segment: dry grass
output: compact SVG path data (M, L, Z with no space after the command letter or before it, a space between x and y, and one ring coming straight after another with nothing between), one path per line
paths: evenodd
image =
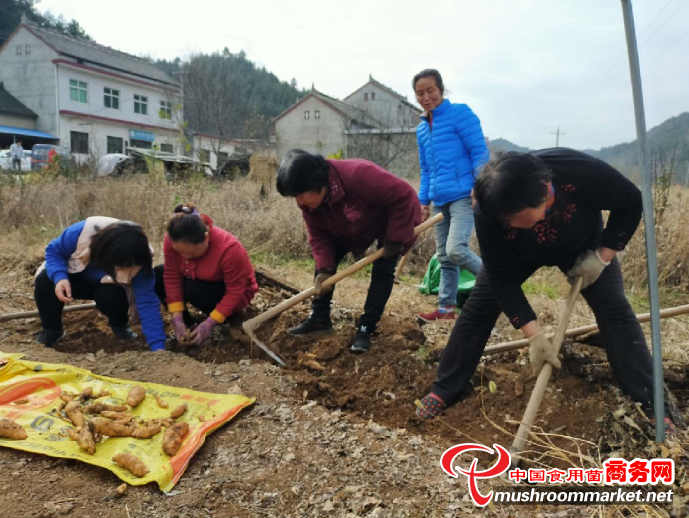
M166 222L176 204L183 201L193 202L203 212L211 216L216 224L237 236L252 255L264 258L276 257L294 260L311 260L311 255L304 223L293 200L280 197L274 190L261 196L261 185L250 181L228 182L194 178L183 184L170 184L156 175L142 176L124 178L70 181L60 178L48 180L37 177L32 181L0 186L0 220L3 228L1 258L3 264L14 263L13 258L40 255L45 244L67 226L93 215L107 216L134 221L142 225L156 251L160 251ZM430 232L418 245L408 263L410 267L425 265L435 250Z
M260 185L249 182L216 182L195 178L184 184L171 184L147 175L123 179L103 179L72 182L61 179L37 183L2 187L0 191L0 217L3 223L5 244L14 242L24 250L26 245L31 249L40 241L44 247L46 240L55 236L68 225L92 215L108 216L134 221L142 225L155 249L160 250L166 222L174 206L181 201L194 202L201 211L210 215L217 225L235 234L249 250L270 251L296 258L308 257L310 253L306 239L305 228L295 203L271 193L264 197L259 196Z

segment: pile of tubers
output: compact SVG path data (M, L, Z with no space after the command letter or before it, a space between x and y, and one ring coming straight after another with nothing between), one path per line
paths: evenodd
M143 440L152 438L165 428L162 444L163 451L170 456L176 455L184 438L189 433L189 425L185 422L176 422L187 410L187 404L180 405L171 411L168 417L146 421L136 418L130 410L137 407L145 400L146 392L143 387L137 385L131 388L126 399L126 405L113 405L89 400L109 395L105 393L93 393L92 387L88 387L78 395L65 393L61 395L62 402L57 412L64 411L64 415L75 427L68 430L69 438L76 442L82 450L91 455L95 455L97 443L104 437L130 437ZM111 460L137 477L144 477L149 471L141 459L130 453L118 453ZM154 396L159 408L167 408L168 404L158 396ZM0 424L0 437L4 428L12 428L3 424L6 419L1 419ZM26 432L17 424L11 421L24 435L26 439Z

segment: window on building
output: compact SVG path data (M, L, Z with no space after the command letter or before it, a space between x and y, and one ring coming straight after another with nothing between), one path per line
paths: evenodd
M71 131L70 134L71 152L81 154L89 154L88 133L86 133Z
M375 100L375 92L372 92L371 95L371 100Z
M225 152L218 152L217 155L217 168L221 168L227 163L229 158L229 154Z
M173 144L161 144L160 146L160 150L164 152L170 153L174 153L174 148Z
M120 90L105 87L104 90L104 103L105 107L115 109L119 109Z
M115 137L107 136L107 154L114 153L123 153L124 151L123 139Z
M364 93L364 100L367 101L368 99L368 93Z
M30 55L31 53L31 48L30 44L26 44L25 47L25 53L26 55Z
M159 117L165 119L172 119L172 103L169 101L161 100L160 103Z
M134 109L135 113L141 114L143 115L147 115L147 106L148 100L146 96L134 95Z
M310 119L310 113L307 109L304 113L304 119Z
M206 149L199 149L198 152L199 160L205 162L210 162L210 150Z
M140 148L145 149L152 149L152 142L148 141L134 139L130 139L130 147Z
M314 118L316 119L320 119L320 110L315 110L314 113Z
M70 79L70 99L77 102L84 103L88 103L87 88L87 83L85 82Z
M22 53L22 49L21 45L17 45L19 46L16 46L16 55L21 55Z

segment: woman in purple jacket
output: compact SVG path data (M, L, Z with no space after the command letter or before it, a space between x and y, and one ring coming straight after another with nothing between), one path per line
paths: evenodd
M316 263L315 284L318 292L312 301L312 314L298 326L288 332L293 335L301 336L319 332L332 332L330 305L332 298L332 288L323 288L322 283L336 272L339 263L350 251L356 257L363 255L369 246L377 240L379 248L384 248L384 256L373 263L371 282L364 308L351 348L352 352L361 353L370 350L370 340L392 291L395 268L400 255L407 252L415 242L414 227L421 223L420 205L416 192L408 183L369 161L356 159L346 160L328 160L301 150L291 150L286 154L277 174L277 188L282 196L295 198L304 218L309 234L309 241Z

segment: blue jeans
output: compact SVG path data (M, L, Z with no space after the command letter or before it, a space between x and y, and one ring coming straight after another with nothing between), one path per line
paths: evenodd
M455 306L459 279L459 269L464 268L476 276L482 265L482 261L469 247L469 242L474 223L474 217L471 205L471 198L464 198L440 207L433 206L433 216L441 212L445 219L435 226L436 248L441 271L438 303L440 307Z

